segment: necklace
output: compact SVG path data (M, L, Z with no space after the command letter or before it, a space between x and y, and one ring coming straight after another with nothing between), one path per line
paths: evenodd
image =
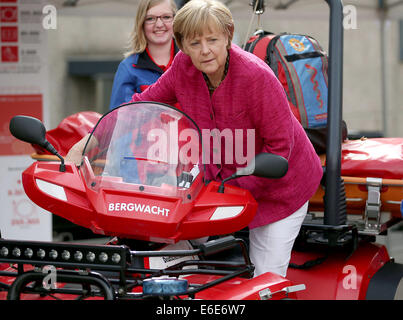
M228 49L228 52L224 69L224 72L222 77L220 81L217 85L218 86L213 86L210 81L208 77L205 73L202 73L207 86L210 94L211 95L224 79L226 76L228 72L229 62L229 58L230 54Z

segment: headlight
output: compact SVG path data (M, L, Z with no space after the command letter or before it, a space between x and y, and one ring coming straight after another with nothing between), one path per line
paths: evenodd
M61 255L63 260L69 260L70 258L70 252L66 250L64 250Z
M58 256L58 252L56 250L52 249L49 253L49 257L53 259L56 259Z
M76 251L74 255L75 260L77 261L81 261L83 257L83 253L80 251Z
M121 256L119 254L115 253L112 255L111 261L112 259L112 262L117 263L119 263L121 259Z
M105 252L101 252L99 255L99 260L103 263L104 263L108 260L108 256Z
M8 256L9 251L7 247L2 247L0 251L0 254L5 257Z
M33 254L33 250L30 248L26 248L25 252L24 250L24 255L28 258L32 258Z
M92 252L88 252L86 256L87 260L90 262L94 262L95 258L95 254Z
M43 259L45 257L46 253L43 249L38 249L37 254L38 258Z
M22 256L21 255L21 250L17 247L15 247L12 251L13 256L18 257Z

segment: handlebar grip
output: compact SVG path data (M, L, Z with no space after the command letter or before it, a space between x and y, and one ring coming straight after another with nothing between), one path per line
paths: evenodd
M234 246L237 244L237 240L232 236L228 236L224 237L209 241L200 245L199 244L199 248L203 254L207 256L213 254L217 253Z

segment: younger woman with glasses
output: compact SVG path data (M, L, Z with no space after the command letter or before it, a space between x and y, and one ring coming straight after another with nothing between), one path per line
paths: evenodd
M139 93L145 90L148 86L152 84L169 68L178 49L173 38L173 31L172 27L174 15L177 9L174 0L141 0L138 7L134 28L131 35L129 51L125 55L125 59L120 63L114 78L110 104L110 110L124 103L129 101L134 93Z

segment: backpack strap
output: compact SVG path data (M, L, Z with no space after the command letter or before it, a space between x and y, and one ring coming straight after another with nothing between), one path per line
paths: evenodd
M311 52L299 54L286 55L285 58L288 62L293 62L302 59L314 58L326 56L324 52L320 52L316 51L315 52Z
M244 50L248 51L249 52L254 53L255 48L259 41L268 35L274 35L272 34L274 33L263 30L257 30L246 44ZM251 41L249 41L253 38L255 38Z
M280 37L282 35L276 35L276 36L272 38L267 47L266 52L266 58L265 60L267 64L271 67L272 67L272 62L270 58L272 55L273 54L275 45L277 41Z

